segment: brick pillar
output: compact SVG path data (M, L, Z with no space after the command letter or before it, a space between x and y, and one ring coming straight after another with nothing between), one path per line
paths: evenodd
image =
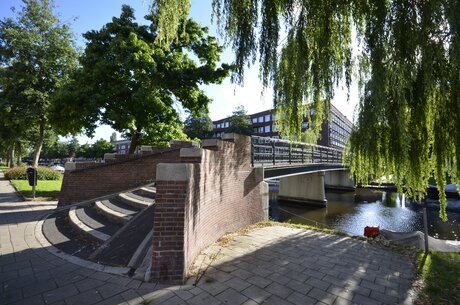
M160 163L157 167L155 215L154 221L153 238L152 281L164 283L180 283L184 280L186 273L184 244L185 212L185 208L188 198L188 191L193 165L191 164Z

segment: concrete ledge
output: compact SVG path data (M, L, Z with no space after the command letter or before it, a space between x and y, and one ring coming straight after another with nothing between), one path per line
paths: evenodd
M260 182L264 180L264 168L260 167L258 168L254 168L255 174L255 180L256 182Z
M189 157L197 158L201 158L203 154L203 150L200 148L196 147L192 147L190 148L181 148L180 151L180 157L186 157L191 158Z
M199 143L192 141L188 141L174 140L170 140L169 143L172 148L172 146L185 147L199 147Z
M104 156L104 160L115 160L116 158L116 153L105 153Z
M185 163L161 163L157 165L156 177L156 181L189 181L192 175L193 169L193 164Z
M323 207L327 206L327 200L318 200L302 198L297 197L285 196L279 196L278 194L278 200L293 202L301 204L316 206L320 206Z
M204 139L203 141L202 139L201 146L204 148L212 148L216 150L221 150L223 147L223 141L219 139Z
M66 162L65 165L65 171L67 171L67 172L76 170L76 163L74 162Z
M239 137L238 136L238 134L234 133L224 133L222 137L222 140L227 141L234 142L235 138Z

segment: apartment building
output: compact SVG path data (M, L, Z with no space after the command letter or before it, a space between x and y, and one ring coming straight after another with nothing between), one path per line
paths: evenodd
M316 144L340 149L344 148L351 133L353 123L335 107L331 104L331 121L323 123L322 127L321 136ZM274 109L272 109L248 115L253 129L253 135L265 137L280 138L279 134L276 130L276 118ZM213 121L214 133L214 137L220 138L229 126L228 118L217 120L218 121ZM305 131L310 127L306 117L302 125L302 131ZM314 109L311 109L311 115L314 115Z

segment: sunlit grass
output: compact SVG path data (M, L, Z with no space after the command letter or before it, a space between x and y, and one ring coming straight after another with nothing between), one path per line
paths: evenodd
M417 258L421 277L423 278L425 285L421 299L422 304L460 304L460 253L451 253L433 252L427 255L423 253L419 253Z
M57 200L62 184L62 180L38 180L36 188L36 199L41 200ZM11 182L15 187L24 197L28 198L32 198L32 187L29 185L27 180L11 180Z

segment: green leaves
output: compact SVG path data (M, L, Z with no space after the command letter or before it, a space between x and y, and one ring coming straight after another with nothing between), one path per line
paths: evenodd
M9 136L15 139L25 137L25 133L35 133L36 151L34 159L36 163L40 154L40 149L44 139L45 133L49 128L50 108L57 89L67 82L69 75L76 66L77 53L74 49L73 37L69 30L67 25L61 23L52 11L53 6L51 1L45 0L25 0L22 9L17 14L16 19L7 19L0 21L0 65L2 69L0 73L0 82L2 90L0 94L0 109L11 110L3 118L2 125L16 131Z
M199 83L220 83L229 73L229 66L216 67L222 49L213 37L206 36L206 30L192 20L180 23L181 30L177 33L177 39L170 43L168 48L162 48L155 44L160 34L157 30L158 17L154 14L146 18L153 23L149 26L141 26L135 22L134 12L130 7L125 5L119 18L114 18L98 31L87 32L84 36L88 41L86 49L80 60L82 68L74 75L72 83L60 92L61 97L56 107L57 119L62 123L62 132L75 132L83 127L90 135L98 123L108 124L116 130L130 137L132 141L130 150L132 154L138 144L152 144L165 145L173 138L181 139L186 137L182 131L183 126L174 105L178 102L186 109L195 114L207 109L210 100L199 87ZM189 53L195 54L199 60L199 64L190 58Z
M356 30L357 40L361 43L357 51L359 82L361 94L358 116L351 140L351 166L358 179L365 181L369 177L392 176L401 191L403 184L408 195L423 197L430 176L436 176L438 188L444 188L446 176L459 185L460 169L460 23L460 4L458 0L439 1L369 0L364 1L318 0L212 0L214 13L236 56L233 80L242 84L244 68L253 64L259 52L261 80L265 86L274 85L279 131L292 139L300 137L301 123L309 106L315 107L315 134L319 133L320 123L328 117L330 101L334 95L334 88L341 78L350 87L354 66L352 54L352 28ZM440 217L445 219L445 198L441 197ZM166 6L164 1L153 1ZM162 23L161 30L168 25Z

